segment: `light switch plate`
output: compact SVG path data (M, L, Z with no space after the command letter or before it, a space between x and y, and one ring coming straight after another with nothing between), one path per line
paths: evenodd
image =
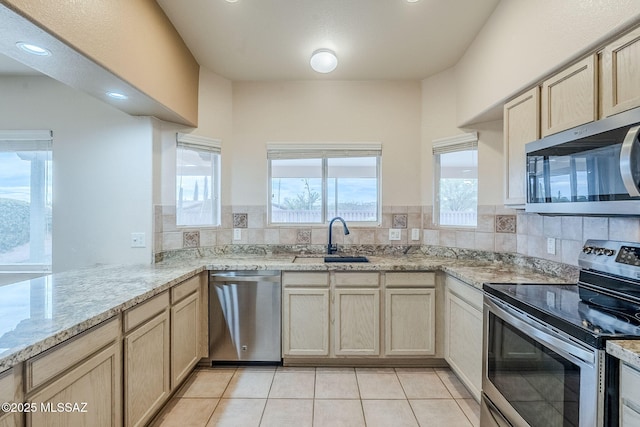
M415 241L419 240L420 238L420 231L418 228L415 228L411 229L411 239Z
M390 241L394 241L401 240L401 229L389 229L389 239Z
M242 238L242 229L238 228L234 228L233 231L233 240L241 240Z
M146 242L145 233L143 232L133 232L135 233L131 233L131 247L134 248L142 248L146 247Z

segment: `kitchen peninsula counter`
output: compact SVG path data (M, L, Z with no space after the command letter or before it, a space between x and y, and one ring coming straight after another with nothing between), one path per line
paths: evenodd
M75 336L172 287L206 270L270 270L293 271L443 271L481 290L482 282L521 282L566 283L571 281L524 266L503 262L426 256L422 255L380 256L369 256L370 263L324 263L321 256L277 255L228 255L186 259L173 259L150 265L99 266L54 274L8 285L0 286L0 300L9 307L0 313L0 373L70 338Z

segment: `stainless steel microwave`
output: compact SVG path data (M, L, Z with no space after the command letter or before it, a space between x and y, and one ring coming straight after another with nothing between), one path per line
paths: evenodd
M607 118L552 135L530 143L526 144L527 194L526 211L551 214L614 215L640 215L640 107Z

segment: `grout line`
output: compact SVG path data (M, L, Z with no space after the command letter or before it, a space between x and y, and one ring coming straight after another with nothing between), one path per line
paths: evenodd
M406 401L413 415L417 425L419 426L420 424L412 405L408 397L405 389L403 384L399 377L397 372L397 368L394 368L394 374L395 374L398 381L405 396Z
M457 403L456 404L462 412L466 419L468 420L471 427L474 427L474 423L473 422L469 417L462 407L458 401L459 400L465 400L461 398L462 399L455 399L453 400ZM475 403L475 399L473 399L474 401Z

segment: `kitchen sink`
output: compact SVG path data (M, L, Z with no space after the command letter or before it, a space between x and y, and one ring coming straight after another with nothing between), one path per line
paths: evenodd
M368 258L364 256L325 256L324 258L324 262L339 262L350 263L369 262Z
M327 262L356 263L369 262L368 258L364 256L349 256L330 255L326 256L296 256L293 262L296 263L302 263L309 264Z

